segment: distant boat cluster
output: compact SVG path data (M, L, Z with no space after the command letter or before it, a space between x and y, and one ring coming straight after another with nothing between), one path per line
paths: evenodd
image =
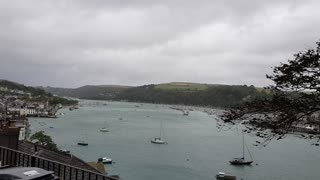
M181 111L183 116L188 116L191 111L200 111L205 113L209 115L213 115L217 113L217 110L215 109L213 109L209 107L205 107L193 106L177 105L175 106L170 106L169 108L174 110Z

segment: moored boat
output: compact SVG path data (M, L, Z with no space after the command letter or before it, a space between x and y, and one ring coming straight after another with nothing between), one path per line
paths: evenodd
M105 157L101 157L103 158L99 158L98 161L99 162L106 164L112 164L113 160L112 162L112 159Z
M158 144L165 144L166 142L162 140L160 139L162 138L155 138L151 140L151 143Z
M252 162L253 164L253 161L246 161L242 158L234 158L234 159L230 161L229 160L230 164L235 165L251 165Z
M162 139L162 127L163 129L162 125L162 121L160 121L160 132L159 137L157 137L151 140L151 143L156 144L168 144L163 140Z
M219 172L216 176L216 179L219 180L236 180L236 176L227 175L223 172Z
M81 141L76 144L83 146L88 146L88 143L84 142L85 141Z
M242 157L240 158L234 158L233 160L229 161L230 164L235 165L251 165L252 162L253 164L252 156L247 146L246 146L251 159L250 161L249 159L249 161L245 159L245 152L244 148L245 144L244 139L244 134L242 131L242 148L243 152L242 153Z
M100 129L100 132L109 132L108 128L104 127Z
M79 141L78 139L78 143L77 144L81 146L88 146L88 144L86 140L85 141L86 137L85 139L86 135L85 134L83 135L81 135Z
M104 125L100 130L100 132L109 132L109 128L107 127L109 127L106 121L105 120Z

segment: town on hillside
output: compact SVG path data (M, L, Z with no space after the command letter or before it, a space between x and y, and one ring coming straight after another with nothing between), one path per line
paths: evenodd
M29 125L27 117L55 118L57 111L65 105L77 104L77 101L69 100L49 94L39 89L22 85L8 81L3 81L3 79L0 83L0 131L10 128L20 128L19 140L25 140L28 136L28 129Z

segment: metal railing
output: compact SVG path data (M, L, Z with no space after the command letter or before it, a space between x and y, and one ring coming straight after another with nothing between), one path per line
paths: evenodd
M19 167L36 167L44 169L49 171L53 171L56 176L60 177L61 180L117 180L117 179L100 173L84 169L74 166L58 162L34 155L32 155L19 151L4 147L0 146L0 166L11 165Z

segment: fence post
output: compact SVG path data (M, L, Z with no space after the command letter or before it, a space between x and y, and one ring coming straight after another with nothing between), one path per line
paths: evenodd
M35 167L36 158L33 156L31 156L31 167Z

